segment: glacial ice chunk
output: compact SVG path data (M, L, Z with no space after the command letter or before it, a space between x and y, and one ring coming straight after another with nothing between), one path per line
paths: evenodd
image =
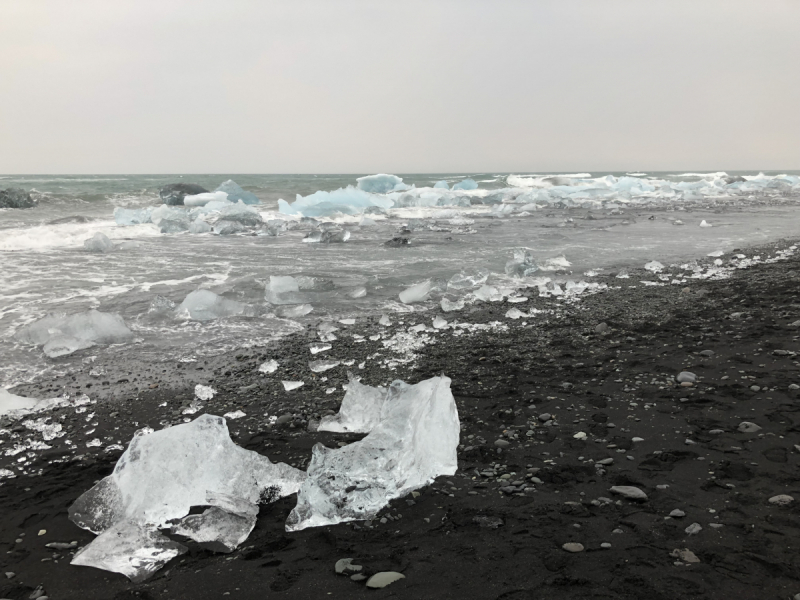
M266 457L235 445L230 438L225 418L204 414L194 421L147 434L137 433L115 466L114 471L81 496L69 509L69 518L78 526L101 535L75 556L73 563L122 572L134 581L146 579L168 560L181 552L183 546L169 545L156 530L173 525L183 535L223 550L235 548L250 532L255 525L256 505L266 490L271 489L280 497L294 493L306 478L305 474L283 463L274 464ZM218 509L192 518L185 520L191 508L204 506Z
M647 263L644 266L645 269L653 273L659 273L665 269L664 265L659 262L654 260Z
M104 234L101 232L96 232L93 237L84 241L83 245L85 250L89 252L100 253L105 253L114 250L115 246L113 242Z
M488 273L479 270L474 272L468 272L462 271L453 275L447 282L447 288L457 290L470 289L482 286L488 278Z
M305 384L303 381L281 381L285 391L292 391L301 387Z
M539 268L530 250L523 248L514 250L512 259L507 262L505 266L505 271L507 275L518 277L526 277L535 273Z
M221 220L235 221L244 226L253 227L263 224L263 219L257 209L240 201L235 204L226 205L219 210Z
M205 401L211 400L216 393L216 390L210 386L206 386L198 383L195 387L194 392L195 396L198 400Z
M22 328L15 334L15 338L20 342L43 347L45 354L52 358L70 354L78 350L88 348L98 344L110 344L127 342L133 335L117 313L106 313L95 310L90 311L68 315L56 313L52 313L41 319Z
M361 384L358 378L349 373L349 381L347 390L341 404L339 411L336 415L322 417L318 431L344 432L359 433L369 433L380 422L382 409L389 391L383 387L374 387Z
M442 298L440 305L443 311L447 312L451 312L461 310L465 307L465 301L462 299L452 301L447 298Z
M216 192L209 192L193 195L186 195L183 200L183 205L191 207L198 207L207 205L210 202L227 202L231 201L225 192L214 191Z
M378 194L385 194L392 191L398 191L408 189L409 186L403 184L402 178L388 174L376 174L357 178L357 189L367 192Z
M215 192L220 193L226 193L228 201L229 201L234 203L240 201L248 205L255 205L260 204L260 200L253 193L246 191L235 182L232 180L227 180L218 186Z
M214 233L221 235L232 235L244 231L245 227L240 222L222 219L217 221L214 225L213 228ZM191 232L191 225L190 230Z
M222 297L209 290L202 289L190 292L176 310L176 316L199 321L203 321L236 316L254 316L255 312L252 306Z
M340 361L330 360L321 360L317 361L309 361L309 368L312 372L317 373L321 373L336 367L340 364Z
M193 234L207 233L212 231L212 226L207 222L204 219L198 218L190 224L188 231Z
M273 359L269 359L271 360L266 361L260 365L258 371L261 373L270 374L276 371L279 365L277 361Z
M171 540L162 534L154 527L124 521L108 528L89 544L76 553L70 564L93 567L123 574L136 584L147 579L172 559L187 552L187 547Z
M454 190L474 190L478 188L478 184L472 178L467 178L453 185L452 188Z
M503 300L503 296L495 286L485 285L480 288L474 292L474 296L478 299L482 301L489 302L495 302Z
M283 318L298 318L307 315L313 311L313 306L310 304L300 304L292 306L284 306L276 310L276 316Z
M435 183L432 187L435 189L449 189L449 187L448 183L444 180L440 180Z
M418 302L425 300L430 292L434 287L433 283L430 279L411 286L402 291L399 295L401 302L408 304Z
M351 186L333 191L319 191L305 197L298 195L292 205L281 199L278 203L280 212L284 214L294 214L309 217L334 216L338 213L352 215L365 212L372 208L388 209L394 205L394 201L386 196L369 193Z
M291 276L270 276L270 283L266 286L265 295L266 300L272 304L278 305L283 304L299 304L303 303L303 297L300 292L299 283L297 279Z
M319 444L314 445L307 479L299 489L297 505L287 519L286 530L291 531L372 517L389 502L427 484L440 475L453 475L457 469L457 450L460 428L458 413L450 387L451 379L441 375L412 385L396 380L388 389L380 411L380 420L362 440L334 450ZM378 402L381 388L373 388Z
M448 321L443 318L442 317L437 315L433 320L432 324L435 329L440 329L444 328L448 325Z
M148 207L140 209L127 209L119 207L114 209L113 217L117 225L124 226L129 226L138 224L151 223L151 216L154 209L153 207Z
M184 209L164 204L152 210L151 217L152 222L159 228L161 233L174 233L188 230L190 223L190 218L189 213Z
M0 386L0 416L17 411L28 411L34 409L41 400L34 398L30 398L19 396L11 393L6 389Z

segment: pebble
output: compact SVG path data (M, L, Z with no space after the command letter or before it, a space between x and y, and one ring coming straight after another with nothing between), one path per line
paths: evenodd
M669 513L669 516L675 518L680 518L685 516L686 514L685 512L679 509L675 509Z
M684 372L679 373L676 378L677 382L682 383L693 383L697 380L697 376L693 373L686 371L682 371Z
M584 547L582 544L574 542L570 542L562 545L562 549L568 552L573 553L578 553L584 551Z
M595 332L599 334L602 334L607 332L609 328L608 324L604 322L599 324L595 327Z
M551 420L552 417L550 413L543 413L538 416L539 421L544 422Z
M698 523L693 523L686 528L685 531L688 535L693 535L697 534L703 529L701 525Z
M761 391L761 387L757 385L754 385L749 387L749 389L754 392L758 392Z
M362 570L362 566L352 564L353 558L344 558L339 560L335 564L335 573L340 574L348 575L352 573L356 573Z
M712 350L704 350L699 353L700 355L706 357L710 357L708 358L715 356L715 352Z
M494 446L500 447L500 448L509 446L511 444L507 440L499 439L494 442Z
M584 440L587 438L587 434L584 432L579 432L575 434L574 433L573 438L576 439L580 440Z
M608 549L612 547L611 543L605 542L600 544L601 548Z
M670 556L678 559L686 563L701 563L700 559L690 550L685 548L683 549L676 549L671 552Z
M405 578L403 574L391 571L377 573L370 577L366 584L367 587L375 589L382 588L398 580Z
M790 384L788 387L788 389L793 391L800 390L800 385L796 384Z
M596 462L595 464L600 465L607 466L613 464L614 460L613 458L607 458Z
M785 506L793 502L794 498L791 496L782 494L774 496L769 499L769 503L774 504L780 506Z
M754 433L760 431L762 428L756 424L751 422L743 421L738 426L738 431L742 433Z
M617 494L629 499L646 501L648 498L645 492L638 488L633 486L612 486L610 490L612 494Z

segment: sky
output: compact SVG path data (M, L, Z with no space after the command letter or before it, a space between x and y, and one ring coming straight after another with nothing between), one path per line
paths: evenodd
M0 173L210 173L523 172L800 169L800 0L324 0L58 1L1 0L0 11Z

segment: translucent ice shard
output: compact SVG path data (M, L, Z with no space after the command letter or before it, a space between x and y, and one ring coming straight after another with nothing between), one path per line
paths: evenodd
M331 360L322 360L318 361L313 361L309 362L309 367L312 372L317 373L321 373L331 369L339 365L340 363L339 361Z
M313 306L310 304L300 304L292 306L285 306L276 310L276 315L282 318L298 318L307 315L313 311Z
M125 521L117 524L107 529L92 542L76 553L71 564L98 568L123 574L135 583L143 582L173 558L187 552L186 547L162 535L155 527L133 523Z
M476 288L482 286L488 278L488 273L483 271L478 270L473 272L467 272L463 271L452 276L447 283L447 288L456 290Z
M9 392L4 388L0 386L0 416L15 411L28 411L35 408L40 401L39 399L33 398L29 398L16 395Z
M106 235L101 232L96 232L93 237L88 239L83 242L84 249L89 252L100 253L105 253L114 250L114 244Z
M245 204L250 205L260 204L260 200L252 193L245 190L232 180L227 180L220 185L216 190L217 193L226 193L228 201L235 202L240 201Z
M160 536L157 530L171 527L182 535L200 542L215 544L217 549L234 548L246 538L255 522L256 505L266 490L280 497L294 493L306 478L305 474L282 463L274 464L266 457L238 446L230 439L225 418L204 414L194 421L147 434L137 433L117 463L113 472L80 497L69 509L69 518L79 526L101 535L75 557L74 563L122 572L135 581L145 579L184 548ZM210 507L201 515L185 520L192 507Z
M187 318L200 321L204 321L233 316L254 316L255 312L252 306L222 297L209 290L201 289L189 293L181 304L176 310L176 315L181 318Z
M398 191L407 189L410 187L402 183L402 178L388 174L377 174L358 178L357 188L366 192L384 194L393 191Z
M464 309L465 303L463 299L452 301L447 298L442 298L440 305L443 311L447 312L451 312Z
M173 233L188 230L191 220L188 212L185 209L165 204L154 209L151 214L151 220L159 229L163 233Z
M148 207L141 209L128 209L116 207L113 214L116 224L122 226L127 226L152 222L151 221L151 215L153 211L153 207Z
M278 362L272 359L265 362L260 365L258 371L262 373L270 374L276 371L279 365Z
M526 277L535 273L539 268L530 250L522 248L514 250L512 259L507 262L505 266L505 270L506 274L517 277Z
M452 187L453 190L473 190L478 188L477 181L476 183L473 179L467 178L458 183L454 184Z
M263 224L263 219L257 209L240 201L235 204L226 205L220 209L220 218L229 221L234 221L239 223L244 226L257 226Z
M183 201L183 205L191 207L204 206L213 201L220 202L226 202L230 201L227 194L223 192L208 192L194 195L185 195Z
M299 489L297 505L287 519L286 530L291 531L349 521L370 518L389 502L431 482L438 475L453 475L457 469L456 451L459 440L460 423L454 399L450 389L450 379L441 375L411 386L400 381L392 382L382 407L380 421L364 439L333 451L319 443L314 446L307 479Z
M265 299L272 304L278 305L285 304L302 304L303 297L300 292L300 288L298 280L291 276L271 276L269 283L266 287L265 292Z
M436 182L433 186L433 188L438 189L450 189L448 184L445 180L441 180Z
M382 409L387 397L388 389L381 387L373 387L362 384L350 373L347 391L342 401L339 411L336 415L322 417L318 431L362 433L369 433L380 422Z
M422 282L409 287L399 294L401 302L408 304L422 301L426 299L429 293L433 288L433 282L430 280L426 280Z
M100 312L95 309L86 312L69 315L52 313L43 318L20 329L14 336L19 342L43 346L44 353L51 357L63 356L98 344L122 343L130 339L133 335L118 314Z

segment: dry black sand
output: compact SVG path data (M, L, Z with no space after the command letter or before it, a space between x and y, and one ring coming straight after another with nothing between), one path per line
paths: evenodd
M539 315L524 327L503 317L512 304L498 303L444 318L484 323L498 320L510 324L508 333L489 331L456 337L442 332L413 362L391 373L371 359L361 371L357 363L383 350L380 341L357 342L350 333L367 336L381 329L373 323L346 328L329 354L356 361L366 384L384 384L394 376L412 383L443 372L451 378L462 424L458 474L440 479L413 498L397 499L371 523L344 524L287 534L284 525L293 496L262 509L256 528L240 549L228 556L197 548L171 562L149 581L134 586L123 575L69 565L70 551L52 551L45 543L77 541L82 546L94 538L67 520L67 507L94 482L109 474L120 453L85 447L86 439L110 437L125 444L136 428L182 422L181 407L192 399L194 383L210 383L219 392L204 410L218 415L241 408L249 416L228 423L239 445L302 467L316 441L332 445L359 437L308 432L305 422L337 407L348 366L327 371L328 382L311 378L308 347L314 331L286 340L280 347L251 350L192 364L106 365L108 377L90 377L88 365L61 378L17 388L16 393L37 396L85 392L99 401L77 414L71 407L54 412L69 434L28 461L27 471L39 474L4 480L0 487L0 572L14 572L13 579L0 575L0 598L27 599L40 584L52 600L180 598L787 599L800 592L800 399L790 385L800 383L798 328L790 325L800 319L800 258L735 271L731 279L645 288L634 275L628 281L609 277L603 280L620 288ZM334 573L334 562L351 556L367 572L401 570L407 577L379 591ZM611 496L611 485L636 485L649 496L643 503ZM277 358L282 367L273 377L256 372L263 359ZM700 377L692 388L675 384L674 375L688 369ZM287 394L279 379L304 379L306 386ZM404 327L432 319L434 312L406 315ZM281 426L267 427L264 414L291 414ZM558 303L540 298L512 306L551 308ZM690 549L700 562L685 564L672 551ZM781 493L795 498L787 507L770 504L769 499ZM568 542L582 543L584 551L570 554L561 547ZM739 433L742 420L763 428L755 433ZM775 248L749 249L746 254L772 255ZM31 434L18 424L6 425L15 435ZM0 469L15 464L19 456L1 458ZM537 418L549 412L555 420L547 427ZM494 442L502 437L510 443L499 452ZM693 535L685 533L694 522L703 528ZM536 490L517 492L522 481ZM338 385L336 394L325 395L325 388ZM599 466L598 460L613 459L613 465ZM667 518L675 508L686 516ZM78 451L62 444L69 437Z

